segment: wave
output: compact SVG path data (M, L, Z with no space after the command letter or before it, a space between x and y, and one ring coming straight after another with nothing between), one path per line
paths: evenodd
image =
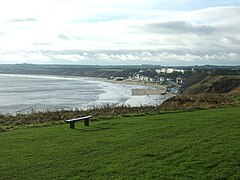
M28 78L43 79L61 80L72 80L81 81L85 78L81 77L66 76L62 76L46 75L32 75L16 74L0 74L0 76L16 77Z
M39 111L63 109L77 109L108 105L123 105L130 106L155 105L160 104L166 97L159 95L155 96L131 96L131 90L137 88L143 88L143 85L131 85L112 83L103 81L97 78L75 77L40 75L30 75L8 74L0 74L0 76L7 78L0 78L0 113L9 113ZM28 78L34 79L30 82Z

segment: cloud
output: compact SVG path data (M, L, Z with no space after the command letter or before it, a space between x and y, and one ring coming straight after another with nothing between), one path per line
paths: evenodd
M102 65L109 64L117 65L128 64L143 64L147 63L163 65L198 65L196 64L202 65L206 64L221 65L240 65L240 52L210 52L200 53L192 51L187 52L183 50L174 50L168 49L170 50L93 50L89 51L79 50L73 50L51 51L42 51L41 53L52 58L54 62L59 61L66 64L72 63L87 64L98 64Z
M54 62L54 60L42 54L41 52L37 51L31 51L27 52L23 51L12 51L10 52L0 53L0 62L3 63L13 64L18 63L32 63L34 59L34 63L41 64L55 63Z
M39 43L35 42L37 43L33 43L33 45L42 46L48 46L52 44L50 43Z
M177 0L173 2L165 0L130 0L126 2L121 0L92 0L88 1L74 0L43 0L39 1L25 0L20 1L12 0L0 1L0 24L1 30L0 34L1 38L0 45L0 63L7 62L49 63L112 64L133 64L154 63L174 65L179 64L215 64L220 63L239 64L240 34L240 5L239 1L226 1L220 0L206 1L196 0L197 2L189 0ZM15 6L11 6L14 2Z
M167 66L176 65L202 65L206 64L219 65L240 65L240 52L231 52L203 53L189 52L172 50L167 50L104 50L94 50L90 51L78 50L70 50L52 51L48 50L40 51L24 51L0 52L0 63L31 63L34 58L34 63L47 64L79 64L88 65L86 64L94 65L98 64L103 65L109 64L116 65L130 64L128 65L151 64L155 64Z
M38 20L35 18L30 18L26 17L28 18L22 18L12 19L7 22L11 22L16 23L19 22L35 22Z
M64 34L59 34L57 37L64 40L70 40L70 38Z
M240 45L240 36L238 37L225 37L224 41L225 39L227 42L225 43L231 43L238 46Z
M52 58L56 60L65 61L67 63L81 63L85 61L85 63L88 59L88 57L76 54L69 54L65 55L59 54L55 54L57 55L51 55Z
M185 34L190 33L197 34L210 35L218 31L213 27L209 25L194 24L192 23L181 21L169 21L169 22L151 23L144 25L144 31L151 33L155 33L172 34Z

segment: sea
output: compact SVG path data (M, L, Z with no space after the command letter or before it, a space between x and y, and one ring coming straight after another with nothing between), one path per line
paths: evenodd
M159 105L169 97L167 95L131 96L131 89L144 88L147 86L122 84L106 82L98 79L99 78L93 78L65 76L32 75L2 74L0 74L0 114L8 114L27 113L39 111L49 111L67 109L82 109L91 108L109 105L112 106L119 106L123 105L127 106L136 107L150 105Z

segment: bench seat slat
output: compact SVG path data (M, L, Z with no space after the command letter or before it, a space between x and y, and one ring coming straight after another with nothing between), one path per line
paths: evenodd
M92 118L92 116L87 116L83 117L77 118L65 120L65 122L79 121L87 119Z

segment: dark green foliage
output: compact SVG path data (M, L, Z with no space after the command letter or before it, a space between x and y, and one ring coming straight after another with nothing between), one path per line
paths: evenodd
M116 76L121 76L128 77L130 73L132 73L140 70L137 69L142 67L140 66L108 66L88 65L43 65L23 64L19 64L15 65L0 65L0 73L13 74L27 74L48 75L56 75L75 76L96 77L109 78L107 77Z
M238 179L240 175L240 107L232 108L211 109L211 110L167 112L161 114L123 117L101 121L92 122L89 127L84 127L82 123L76 124L76 129L70 130L68 124L44 127L14 130L5 132L0 134L0 179Z

